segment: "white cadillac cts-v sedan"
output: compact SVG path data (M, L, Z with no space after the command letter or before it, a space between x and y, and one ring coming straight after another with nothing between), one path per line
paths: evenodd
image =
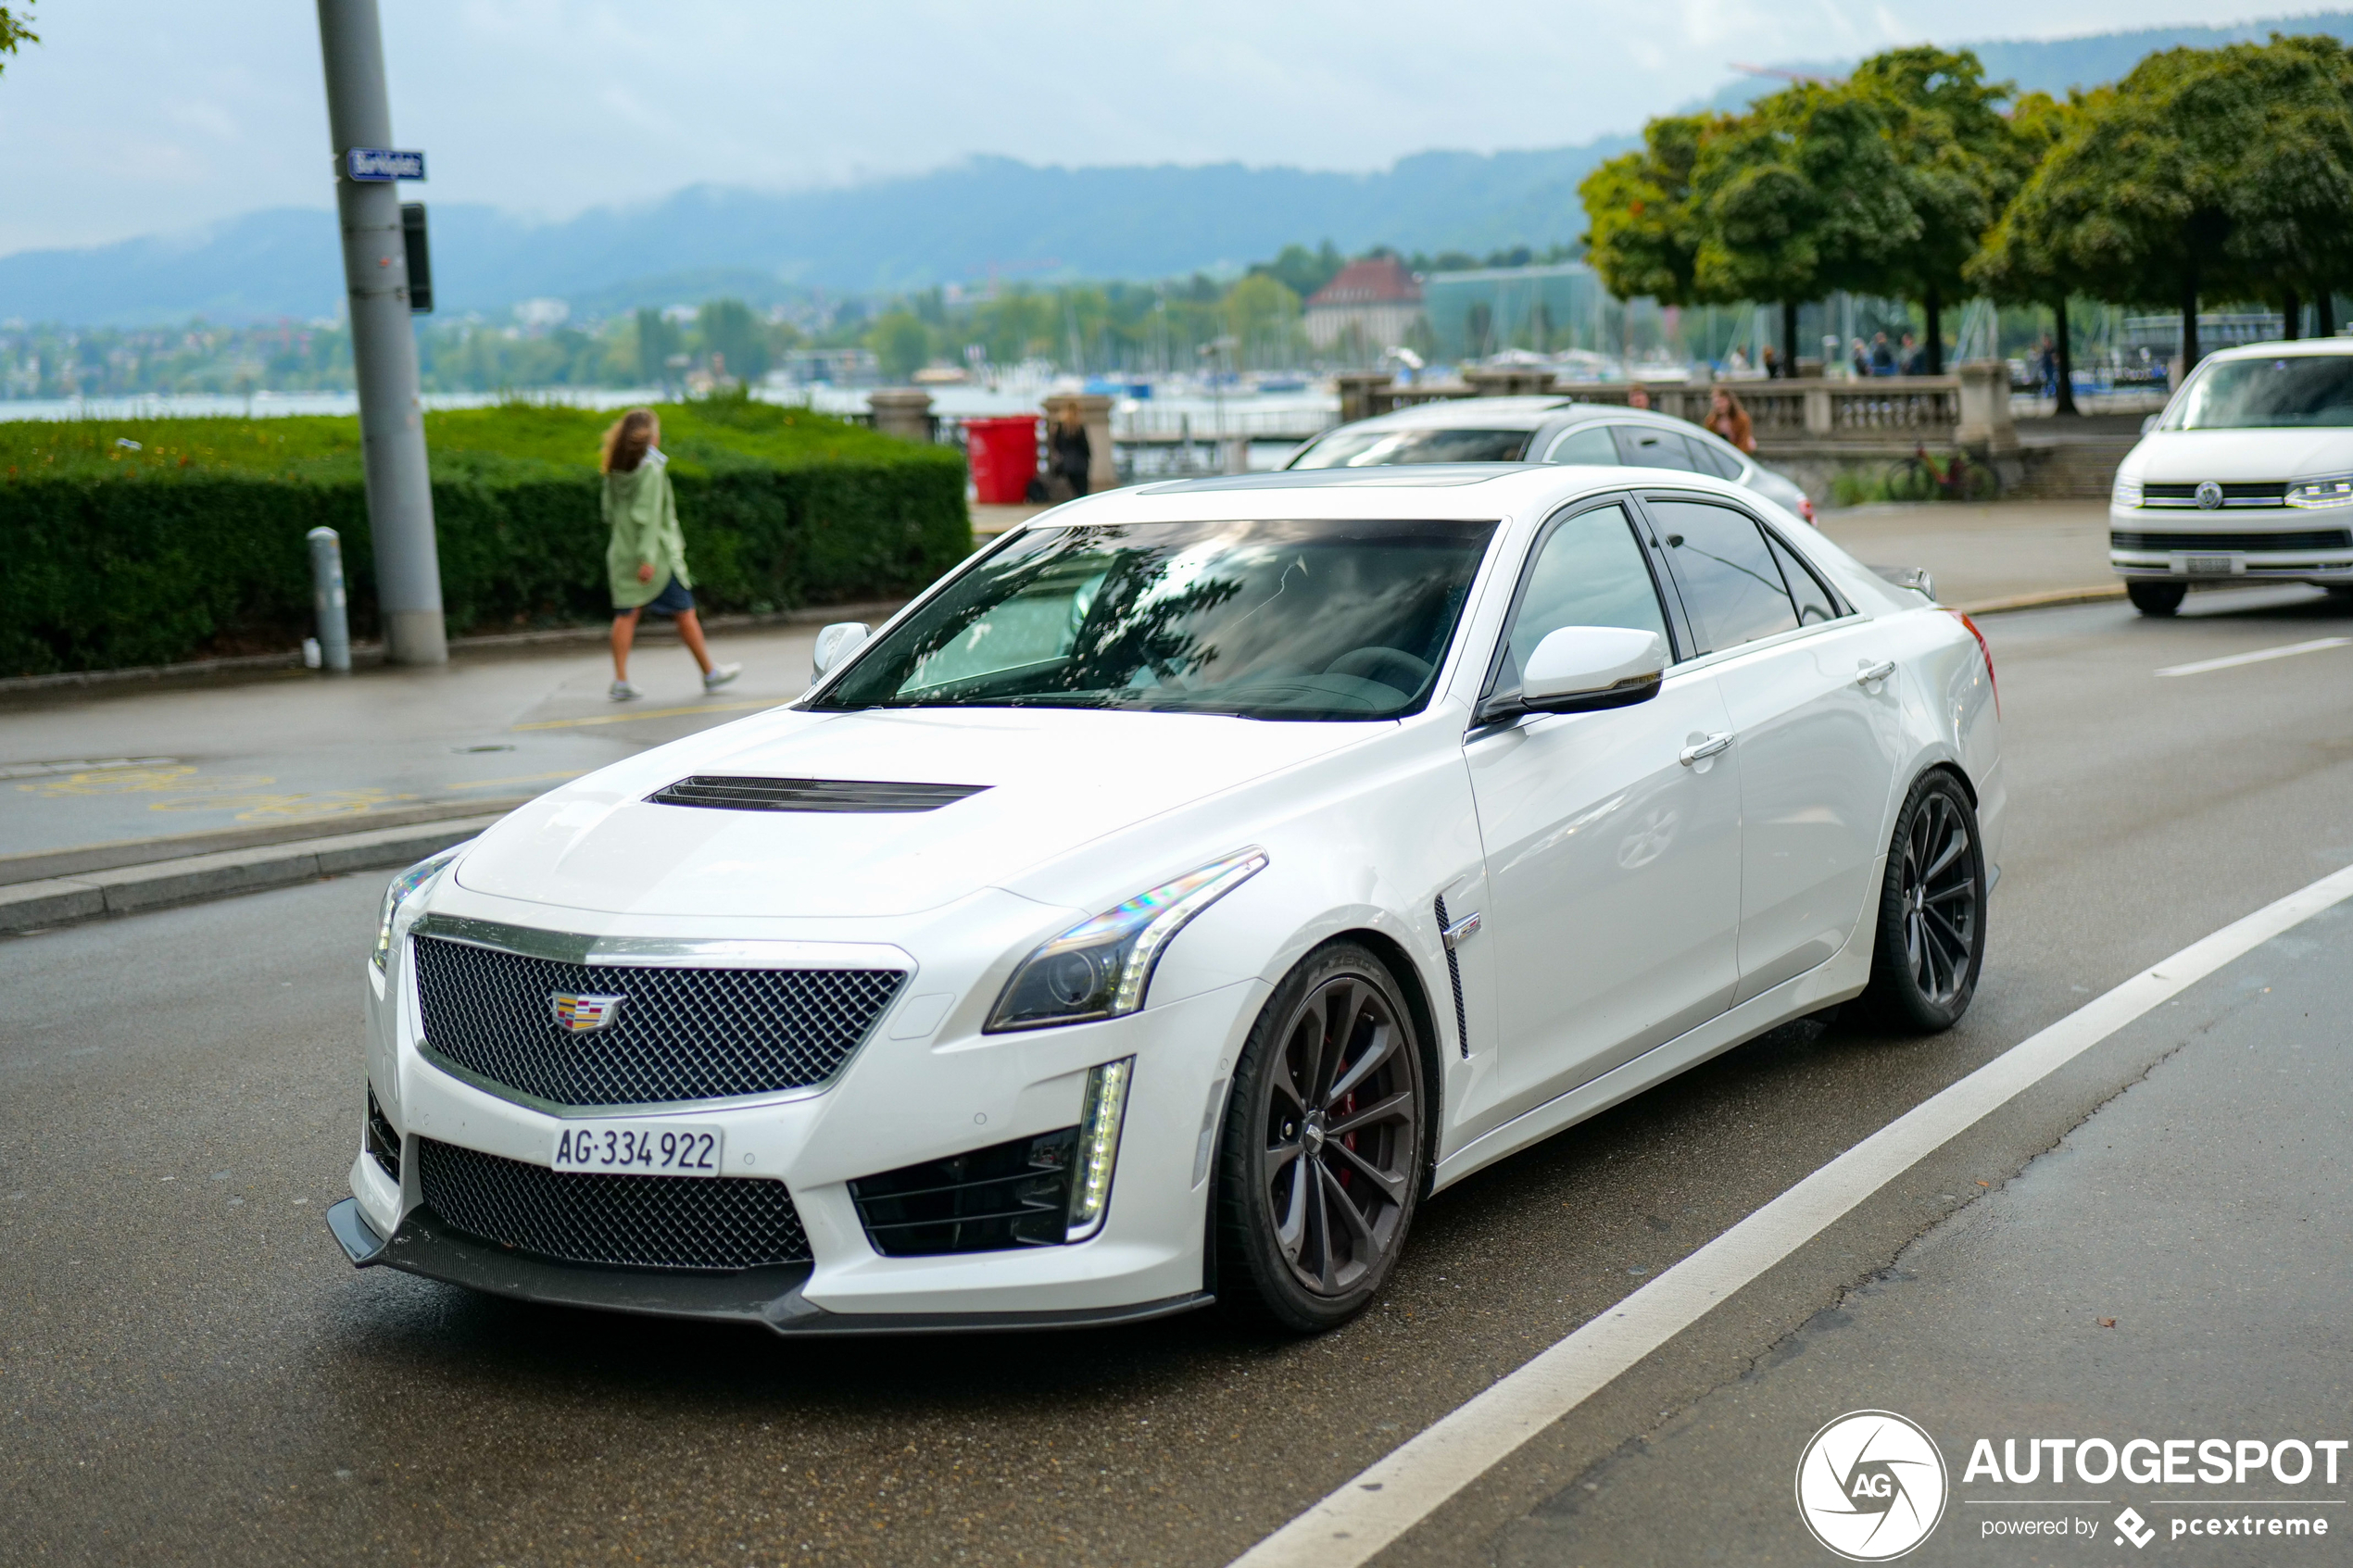
M1146 485L1075 502L997 540L879 629L828 628L817 684L793 704L649 751L555 791L393 883L369 971L365 1135L331 1225L351 1258L532 1300L761 1323L786 1335L1100 1323L1221 1303L1302 1332L1343 1323L1382 1287L1426 1195L1780 1023L1859 997L1903 1028L1945 1028L1969 1005L1983 950L2004 795L1991 659L1966 619L1872 574L1793 517L1724 481L1644 469L1460 465L1289 473Z

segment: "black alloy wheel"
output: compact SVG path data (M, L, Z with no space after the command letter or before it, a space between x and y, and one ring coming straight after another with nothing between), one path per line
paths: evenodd
M2156 580L2133 580L2126 583L2128 599L2141 614L2155 617L2170 617L2177 612L2186 596L2187 586L2184 583Z
M1978 823L1967 793L1952 775L1939 770L1924 775L1912 788L1898 817L1882 887L1871 981L1866 996L1886 1022L1915 1032L1931 1033L1949 1028L1968 1010L1982 968L1987 920L1987 886Z
M1362 1311L1388 1277L1405 1241L1426 1174L1427 1090L1419 1034L1388 968L1372 951L1345 941L1328 944L1302 961L1270 997L1239 1060L1221 1141L1216 1216L1219 1298L1234 1312L1311 1334L1335 1327Z

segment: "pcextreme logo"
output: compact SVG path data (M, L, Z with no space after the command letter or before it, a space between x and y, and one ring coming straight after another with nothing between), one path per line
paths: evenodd
M1873 1562L1895 1559L1913 1549L1933 1531L1944 1511L1949 1485L1941 1451L1921 1426L1900 1415L1885 1411L1859 1411L1837 1417L1816 1433L1805 1449L1797 1468L1795 1489L1800 1516L1813 1535L1827 1549L1849 1561Z

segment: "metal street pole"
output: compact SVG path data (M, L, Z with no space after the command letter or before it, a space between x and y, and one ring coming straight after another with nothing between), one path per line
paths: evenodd
M417 355L411 322L403 223L396 183L354 180L346 155L352 148L391 148L392 141L377 0L318 0L363 445L366 490L381 613L389 662L414 665L446 663L447 654L425 445L422 427Z

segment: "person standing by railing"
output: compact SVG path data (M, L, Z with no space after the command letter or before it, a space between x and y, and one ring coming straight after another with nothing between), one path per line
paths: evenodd
M1072 498L1084 497L1088 494L1092 452L1079 406L1075 398L1064 405L1049 436L1050 472L1068 484Z
M1753 455L1756 446L1751 417L1738 397L1727 387L1718 384L1712 392L1709 413L1703 422L1705 428L1734 445L1743 453Z

